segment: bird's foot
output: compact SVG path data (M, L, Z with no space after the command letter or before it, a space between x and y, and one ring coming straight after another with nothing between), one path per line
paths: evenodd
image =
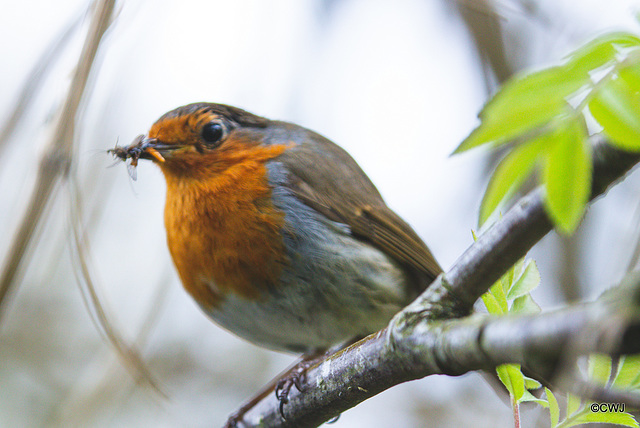
M286 419L284 412L284 407L289 401L289 394L294 385L299 392L303 392L303 388L306 381L306 376L308 369L309 369L323 358L323 355L314 355L310 357L304 358L279 380L275 388L275 393L276 397L279 401L279 411L283 419Z
M255 396L234 413L230 415L224 427L227 428L238 428L243 426L243 418L248 411L275 389L275 394L279 402L279 410L283 419L286 419L284 415L284 407L289 401L289 393L294 386L301 392L302 392L307 370L324 358L326 354L319 352L303 355L302 359L268 384Z

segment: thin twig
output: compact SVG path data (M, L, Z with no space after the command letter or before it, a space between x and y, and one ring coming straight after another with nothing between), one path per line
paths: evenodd
M35 230L41 222L48 202L52 197L60 179L67 174L70 166L75 146L75 122L78 110L101 39L111 22L115 0L98 0L96 4L90 28L64 104L58 117L54 131L47 145L39 167L36 184L29 201L26 212L10 247L0 275L0 322L6 310L8 299L17 280L21 265L25 263L24 256L27 248L32 240Z
M131 373L133 378L137 381L142 381L166 399L166 394L159 388L143 361L139 351L136 347L127 345L122 338L122 334L117 330L111 321L112 317L108 316L97 292L94 277L91 273L87 256L90 253L86 236L80 232L82 216L81 212L80 193L75 180L70 180L70 215L72 247L76 249L74 260L78 263L79 274L77 280L86 306L89 312L93 309L96 319L92 317L97 328L105 334L107 339L124 365Z

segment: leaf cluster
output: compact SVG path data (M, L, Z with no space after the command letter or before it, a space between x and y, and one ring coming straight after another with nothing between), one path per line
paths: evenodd
M546 398L537 398L531 391L543 388L539 382L523 374L519 364L503 364L496 369L499 378L509 393L515 419L520 427L519 412L519 405L524 402L534 402L549 409L552 428L567 428L583 424L603 422L638 428L638 423L632 414L625 412L595 412L591 410L592 400L583 400L574 394L567 394L565 407L563 411L564 418L560 419L561 411L557 396L548 388L544 388ZM541 310L530 294L540 283L541 277L534 261L521 259L481 297L488 312L494 315L521 314L535 314ZM634 391L640 391L640 356L624 356L614 371L611 357L604 355L590 355L588 367L588 381L597 385Z
M614 145L625 150L640 151L640 39L633 34L620 32L607 34L593 40L569 55L562 64L512 79L488 102L479 114L480 123L453 153L459 153L479 146L488 144L495 148L510 144L511 148L498 165L490 181L481 205L480 224L484 223L500 207L512 197L534 171L539 171L545 191L545 204L547 212L560 232L571 234L580 222L591 192L592 168L592 148L589 142L589 125L600 127Z

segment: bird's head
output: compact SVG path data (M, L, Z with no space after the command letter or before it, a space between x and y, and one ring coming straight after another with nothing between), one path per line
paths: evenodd
M208 103L196 103L180 107L161 116L153 125L147 135L139 135L130 146L118 147L110 151L121 160L131 159L134 168L139 158L151 160L159 165L166 177L200 177L218 173L249 156L255 156L257 147L268 143L268 133L265 132L271 121L231 106Z

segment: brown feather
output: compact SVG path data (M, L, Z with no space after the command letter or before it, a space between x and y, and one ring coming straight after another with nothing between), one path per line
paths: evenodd
M414 292L420 293L442 270L426 245L411 227L386 205L377 189L349 154L341 148L325 138L310 131L307 140L288 150L278 157L278 161L284 163L290 173L290 188L300 200L332 220L349 225L354 236L371 243L410 270L416 280ZM280 122L279 125L292 126Z

